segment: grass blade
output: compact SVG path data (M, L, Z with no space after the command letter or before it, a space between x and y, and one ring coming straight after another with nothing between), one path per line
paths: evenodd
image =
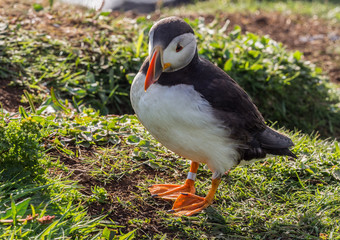
M140 55L140 53L141 47L143 43L144 33L144 29L140 32L137 43L135 46L136 46L136 55L134 56L139 57Z
M60 108L65 112L68 113L69 111L58 99L55 94L54 88L52 86L51 89L51 98L54 104Z
M36 114L36 109L33 103L32 96L25 90L24 89L24 94L29 103L32 113Z

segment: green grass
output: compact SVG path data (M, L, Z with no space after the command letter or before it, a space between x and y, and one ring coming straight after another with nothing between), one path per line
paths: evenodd
M0 224L0 236L4 238L13 237L20 239L45 235L49 240L64 236L72 238L84 239L88 236L95 238L131 234L137 239L159 239L166 236L171 239L205 239L219 236L237 239L277 239L281 237L288 239L317 239L325 234L331 239L340 238L340 209L339 166L340 150L338 141L328 141L298 133L288 133L297 146L293 150L300 157L296 160L288 160L282 157L270 158L245 167L236 167L223 180L216 195L214 205L195 217L175 218L165 211L171 208L171 204L151 197L147 190L148 185L156 183L183 183L189 168L189 162L174 155L156 142L145 130L134 116L111 116L103 117L91 109L83 109L79 114L70 109L69 113L57 112L50 114L34 114L26 111L27 118L13 118L7 114L2 122L3 128L8 129L14 124L22 124L30 121L33 133L38 126L44 137L36 142L42 147L42 155L35 167L44 171L37 176L28 174L9 180L3 179L0 183L0 220L25 218L28 214L37 213L40 217L48 215L56 217L52 223L40 224L36 221L24 223ZM210 187L211 172L201 165L196 185L198 194L204 196ZM17 168L20 174L23 169Z
M46 35L23 29L18 25L14 26L9 26L7 30L4 34L5 42L0 63L7 65L6 69L14 69L12 70L0 70L0 76L6 79L11 79L15 85L24 86L34 94L34 101L41 104L43 96L47 93L46 85L49 87L53 86L65 97L71 98L75 96L75 100L79 105L84 104L89 105L101 110L102 114L108 114L110 107L115 113L129 112L130 108L130 104L128 96L129 84L125 76L127 73L125 67L134 72L138 71L140 60L136 54L133 44L129 44L123 38L129 35L129 32L124 32L124 27L120 25L113 28L109 28L107 32L103 32L96 30L90 38L82 38L81 43L77 42L68 42L52 39ZM91 25L87 31L92 31L96 26ZM101 15L95 16L91 14L87 17L99 18ZM109 40L107 36L119 33L119 36L112 36ZM87 26L87 20L83 20L82 24ZM17 35L20 35L20 40L17 42ZM123 70L120 66L124 66Z
M103 168L96 176L97 170L93 170L85 164L88 157L80 157L80 151L93 145L119 144L120 140L118 130L123 130L122 125L127 122L127 117L115 117L107 120L103 117L99 117L98 113L89 109L74 117L74 113L42 115L42 111L48 108L57 108L61 106L66 110L60 103L55 101L56 105L47 100L47 104L36 110L36 114L31 114L22 109L20 118L6 114L1 114L1 129L0 133L4 136L0 145L0 152L7 155L2 156L1 166L6 167L0 173L0 239L29 239L33 238L42 239L65 239L63 237L81 239L96 239L101 236L110 240L110 234L120 239L126 239L133 233L121 234L119 230L125 227L116 224L115 219L102 220L107 214L106 212L97 216L91 216L87 213L87 209L91 203L96 202L109 204L106 189L97 185L91 186L89 190L91 194L82 194L84 187L77 185L76 181L72 179L73 169L66 166L61 159L75 159L82 162L85 167L84 171L88 171L102 181L103 179L100 175L105 173ZM55 216L54 222L41 224L37 219L41 219L47 216ZM20 150L17 156L10 154L18 149L24 149L30 146L36 146L25 152ZM20 221L30 215L34 216L37 214L36 220L26 222ZM118 174L128 170L129 166L124 167L120 165ZM66 146L78 147L76 151ZM24 158L26 162L18 162ZM91 163L98 162L95 158ZM110 172L110 179L112 179L112 172ZM38 132L40 137L35 136Z
M44 174L40 175L39 181L28 176L18 180L4 181L0 181L0 190L1 196L0 201L1 205L0 209L0 238L5 239L64 239L63 236L84 238L86 236L98 236L102 235L97 226L103 226L100 222L103 217L96 217L90 218L82 204L82 197L79 192L79 188L74 181L63 180L56 176L53 178L47 170ZM56 218L51 222L40 223L37 219L42 219L47 216L53 216ZM35 221L20 222L20 219L24 219L29 215L38 215ZM13 223L1 223L4 220L13 220ZM114 223L108 222L105 225L114 227ZM50 171L58 165L52 166L47 166Z

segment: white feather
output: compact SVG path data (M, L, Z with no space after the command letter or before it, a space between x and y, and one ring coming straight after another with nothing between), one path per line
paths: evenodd
M191 86L182 84L173 86L163 86L159 84L153 84L144 92L144 87L145 75L139 72L136 76L132 84L130 94L132 105L139 119L149 132L160 142L169 149L180 155L193 161L207 164L216 177L224 173L237 164L237 160L239 157L237 150L238 144L227 136L229 135L228 129L223 128L221 122L214 117L212 112L212 108L208 102Z

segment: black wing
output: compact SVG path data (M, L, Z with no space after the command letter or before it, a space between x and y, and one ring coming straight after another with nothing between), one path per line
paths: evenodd
M210 103L214 110L214 113L218 119L222 120L226 128L230 128L232 137L243 142L251 142L253 137L256 133L264 131L266 128L265 122L261 114L248 95L229 75L208 61L201 59L200 69L197 69L198 75L198 80L194 84L196 90L200 92L205 99Z

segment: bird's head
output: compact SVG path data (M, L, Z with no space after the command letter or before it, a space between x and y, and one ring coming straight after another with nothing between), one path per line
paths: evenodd
M196 51L197 45L193 29L186 22L179 18L175 17L170 17L161 20L154 25L150 30L149 35L149 66L146 77L145 84L145 91L154 83L157 81L163 72L173 72L183 68L189 64L197 53Z

